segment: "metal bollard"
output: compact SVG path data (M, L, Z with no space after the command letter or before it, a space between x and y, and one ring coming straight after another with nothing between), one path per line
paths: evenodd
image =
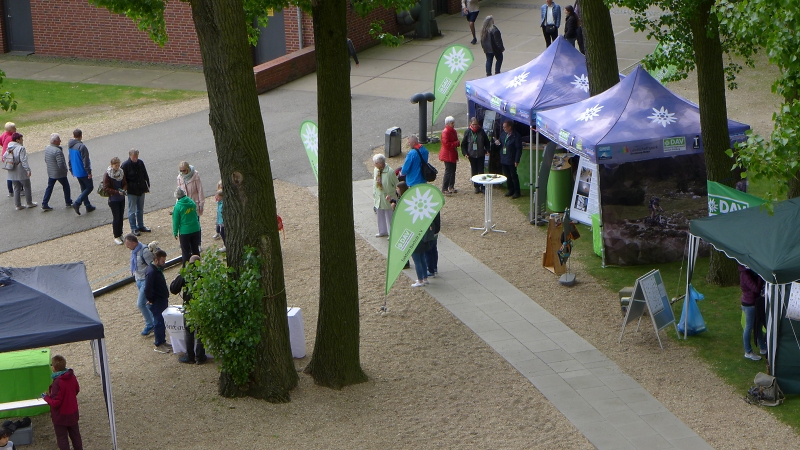
M410 101L415 104L419 104L419 143L425 143L429 142L427 135L427 102L433 102L435 99L434 93L429 92L418 93L411 97Z

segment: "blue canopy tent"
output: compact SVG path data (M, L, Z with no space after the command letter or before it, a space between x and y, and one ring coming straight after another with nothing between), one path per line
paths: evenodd
M683 155L703 153L703 144L701 136L699 107L671 92L639 66L627 77L614 87L594 97L566 106L537 113L537 129L544 135L560 144L572 152L595 163L614 164ZM728 119L729 134L732 144L746 140L745 132L750 126Z
M568 105L590 97L585 57L560 35L546 50L529 63L498 75L466 82L466 92L470 117L476 117L477 105L496 112L513 120L531 126L535 124L537 111ZM531 220L535 220L533 213L534 196L530 198ZM531 158L530 171L530 179L533 180L533 158ZM533 142L533 130L530 130L530 141ZM540 166L536 152L536 167ZM538 197L538 179L535 188Z

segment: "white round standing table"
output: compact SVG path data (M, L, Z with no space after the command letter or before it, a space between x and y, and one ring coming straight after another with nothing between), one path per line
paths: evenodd
M472 177L471 181L485 186L485 212L484 227L471 227L472 230L483 230L482 236L484 236L490 231L504 233L506 233L506 231L495 229L496 224L492 223L492 197L493 185L505 183L507 180L506 176L495 174L480 174Z

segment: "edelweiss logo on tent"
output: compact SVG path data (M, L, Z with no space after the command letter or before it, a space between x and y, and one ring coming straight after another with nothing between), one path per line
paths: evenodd
M724 214L745 209L749 207L748 203L734 199L729 197L709 195L708 198L708 203L709 215L713 215Z
M513 88L516 88L520 86L527 81L527 77L530 73L526 71L516 76L509 82L509 84L505 87L509 89Z
M456 50L454 46L450 51L451 52L444 56L445 61L444 62L449 69L451 74L457 71L465 71L469 67L470 59L468 59L463 49Z
M578 121L591 121L594 117L598 117L600 110L604 107L601 105L595 105L594 107L588 108L575 119Z
M652 120L651 124L652 123L656 123L662 125L662 127L666 127L669 124L676 122L675 113L671 113L666 109L662 106L659 110L652 108L653 114L647 118Z
M585 74L581 74L580 76L574 75L575 80L570 83L577 89L580 89L588 93L589 91L589 81Z
M303 128L301 136L304 146L308 150L312 151L318 155L318 129L314 127L307 123Z
M404 199L403 202L409 206L404 210L413 216L412 220L412 224L418 220L424 218L433 218L432 214L436 213L434 206L438 206L438 203L434 203L430 188L422 192L417 187L412 199Z

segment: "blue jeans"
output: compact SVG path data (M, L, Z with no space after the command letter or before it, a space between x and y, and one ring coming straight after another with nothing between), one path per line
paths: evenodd
M154 344L158 346L166 342L165 335L166 331L164 319L162 314L167 307L167 305L159 306L155 304L150 304L148 307L153 316L154 332L155 340Z
M143 219L143 211L145 194L139 195L135 195L127 194L128 204L128 218L131 230L132 231L144 228Z
M66 176L59 178L48 178L48 184L46 189L44 195L42 202L42 206L49 206L49 201L51 197L55 183L57 182L60 183L63 189L64 197L66 205L71 205L72 203L70 186Z
M428 273L434 274L438 272L438 257L437 240L432 240L427 243L429 247L425 253L425 257L427 269Z
M92 206L88 198L89 194L94 190L93 180L87 177L79 177L78 180L81 189L81 193L75 200L74 204L80 205L83 204L87 207L91 207Z
M144 288L145 284L145 280L139 280L135 282L138 290L137 307L143 316L145 323L145 328L153 328L154 326L153 315L147 306Z
M755 326L756 314L755 306L744 306L743 304L741 308L745 316L745 326L743 334L743 340L745 353L752 353L752 349L750 339L751 333L755 334L756 342L760 349L766 350L766 345L762 331L762 326Z
M428 278L427 271L427 267L425 255L425 252L419 251L414 251L411 256L414 262L414 265L418 282ZM424 243L420 243L420 245L424 245Z

